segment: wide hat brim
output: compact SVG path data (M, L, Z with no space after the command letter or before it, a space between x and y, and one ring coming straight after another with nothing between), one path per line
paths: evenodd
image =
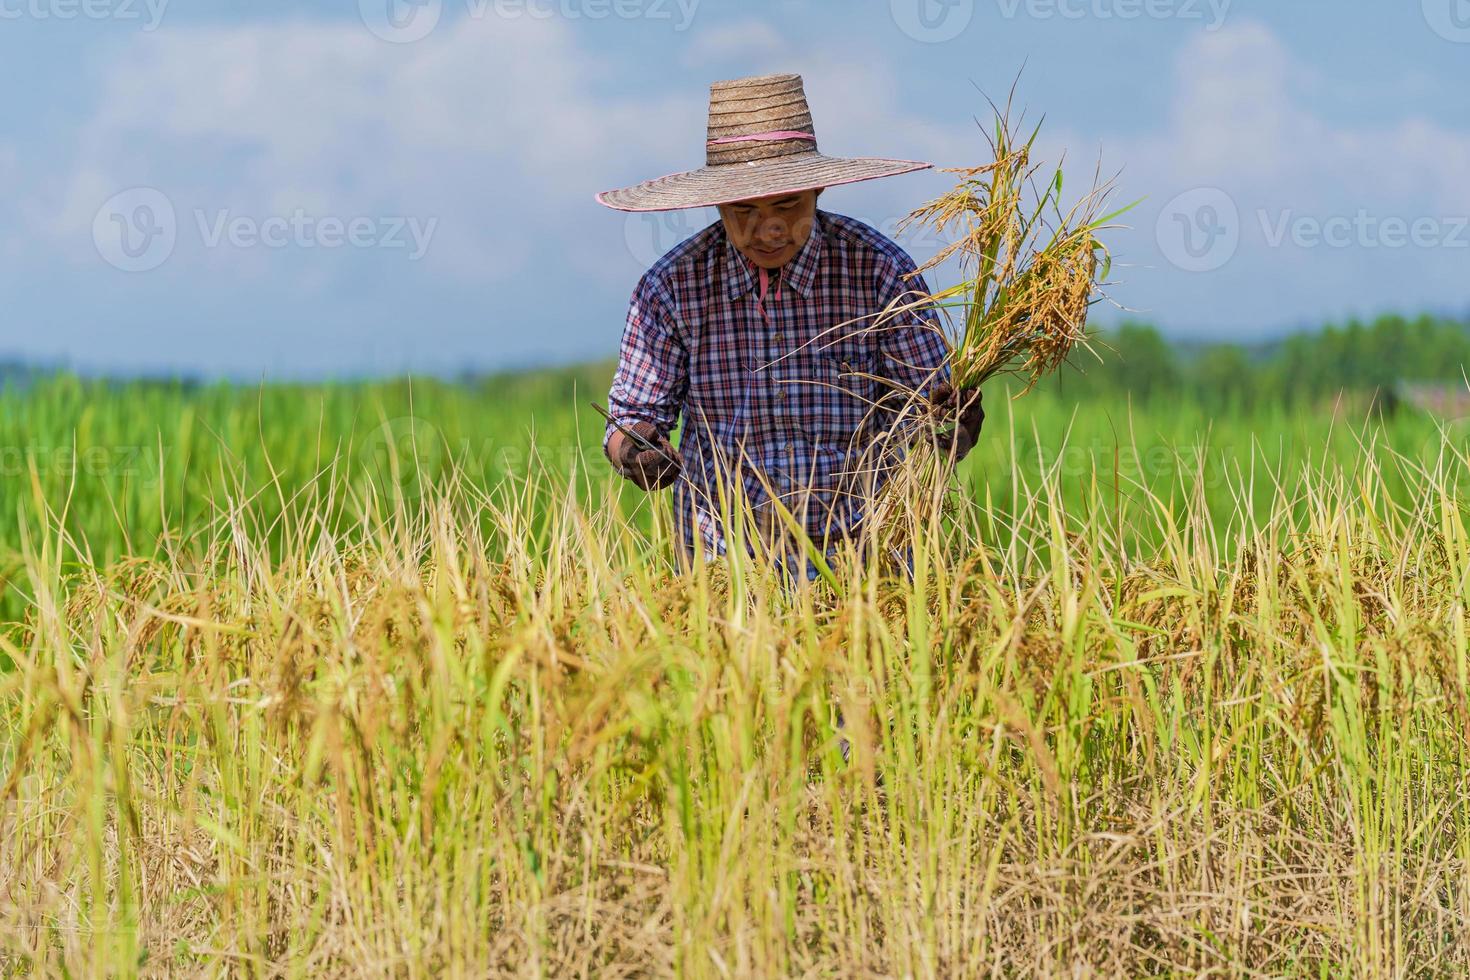
M880 158L840 158L813 152L790 156L711 166L658 178L632 186L598 193L595 200L609 208L631 212L663 211L713 206L753 198L764 197L875 179L931 168L932 163Z

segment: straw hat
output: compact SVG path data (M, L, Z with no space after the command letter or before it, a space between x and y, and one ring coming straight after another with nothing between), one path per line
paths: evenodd
M595 195L607 207L624 211L658 211L700 207L896 175L932 167L930 163L876 158L839 158L819 153L801 76L794 74L780 74L717 82L711 85L706 167Z

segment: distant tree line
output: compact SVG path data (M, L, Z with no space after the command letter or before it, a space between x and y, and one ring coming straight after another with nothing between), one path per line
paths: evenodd
M1335 397L1341 392L1369 392L1415 382L1463 383L1470 370L1470 323L1425 315L1413 319L1388 314L1367 323L1355 321L1264 343L1171 343L1153 325L1131 322L1098 334L1092 344L1096 355L1075 351L1070 365L1045 383L1068 398L1114 395L1127 396L1138 402L1187 396L1217 408L1314 403Z

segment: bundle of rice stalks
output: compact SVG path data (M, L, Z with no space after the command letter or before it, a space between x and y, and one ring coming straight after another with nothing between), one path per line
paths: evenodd
M1100 182L1095 174L1092 188L1066 210L1062 208L1063 174L1060 163L1044 183L1036 178L1042 167L1031 160L1040 125L1023 144L1015 139L1009 106L997 111L992 146L996 161L980 167L945 169L961 176L955 189L909 214L899 226L927 225L943 239L955 234L955 240L918 269L917 276L958 256L965 279L947 290L904 304L902 312L927 306L957 312L963 327L953 344L950 365L957 388L976 386L1001 373L1013 373L1026 378L1026 390L1065 361L1076 345L1086 343L1085 328L1089 307L1098 301L1112 261L1098 234L1127 209L1101 214L1114 182Z
M1091 188L1070 206L1063 207L1063 173L1060 162L1045 180L1039 179L1043 165L1032 161L1040 124L1023 143L1016 139L1009 100L1004 110L995 107L994 135L988 135L995 161L980 167L944 169L960 176L956 188L910 213L899 228L922 224L950 243L916 271L915 277L958 258L963 281L936 294L914 294L884 312L880 320L941 311L958 329L951 328L949 365L954 388L976 388L1000 374L1011 374L1025 381L1021 395L1066 361L1077 347L1087 348L1086 322L1091 305L1099 301L1111 267L1110 254L1098 235L1131 206L1103 214L1114 185L1095 172ZM906 480L892 480L877 505L874 521L890 544L902 545L899 524L928 517L925 507L916 515L906 485L918 481L919 489L942 487L945 482L931 443L922 439ZM897 424L905 430L934 428L955 420L940 418L920 392L895 392L907 402Z

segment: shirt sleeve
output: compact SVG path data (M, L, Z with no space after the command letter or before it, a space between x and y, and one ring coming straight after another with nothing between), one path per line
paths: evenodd
M879 399L886 407L884 423L889 426L897 419L900 432L908 434L914 420L912 405L906 412L904 406L918 391L925 399L939 382L952 379L948 358L950 347L941 327L939 311L932 306L921 306L895 317L881 317L878 333L879 363L877 373L890 381L887 391ZM913 261L906 254L892 262L879 284L879 309L887 309L890 304L905 305L929 293L927 284L921 274L906 280L904 276L917 270Z
M688 389L688 353L677 332L668 297L654 276L645 273L634 292L620 346L619 361L609 393L609 413L623 427L640 420L652 423L663 437L667 437L679 420ZM604 453L615 427L608 422L603 437Z

